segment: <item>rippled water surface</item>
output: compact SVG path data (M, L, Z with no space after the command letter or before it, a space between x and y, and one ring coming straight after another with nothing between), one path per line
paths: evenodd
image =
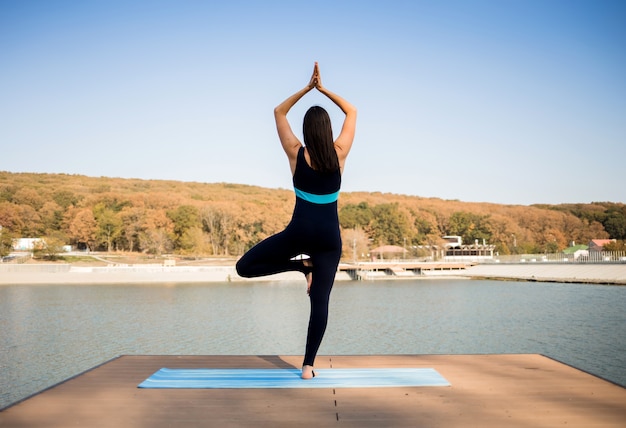
M0 286L0 408L119 355L132 354L302 355L308 318L308 302L304 282L236 283L158 285ZM626 386L626 287L567 284L454 280L426 280L354 282L337 282L332 296L329 326L319 354L441 354L540 353Z

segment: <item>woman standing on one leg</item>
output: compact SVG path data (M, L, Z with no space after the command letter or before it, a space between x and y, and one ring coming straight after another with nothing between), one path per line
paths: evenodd
M318 64L315 63L313 74L308 85L288 98L274 110L275 120L280 141L289 161L296 195L296 202L292 218L285 230L262 241L247 252L237 263L237 272L244 277L255 277L289 271L300 271L306 276L311 308L302 374L303 380L314 377L313 364L326 328L330 293L332 288L342 249L337 210L337 202L344 165L354 139L356 120L356 108L339 96L327 90L322 84ZM334 142L329 115L323 108L316 106L310 108L305 115L303 123L304 146L293 133L287 119L287 113L301 98L314 87L335 103L346 114L339 137ZM296 255L307 254L310 258L305 261L292 260Z

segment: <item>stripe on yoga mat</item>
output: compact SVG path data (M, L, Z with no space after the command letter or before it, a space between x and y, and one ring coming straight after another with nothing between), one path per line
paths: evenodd
M297 369L174 369L162 368L140 384L138 388L180 388L195 389L256 388L352 388L387 387L444 386L450 386L449 382L435 370L431 368L388 368L366 369L315 369L316 377L310 380L304 380L300 378L301 370Z

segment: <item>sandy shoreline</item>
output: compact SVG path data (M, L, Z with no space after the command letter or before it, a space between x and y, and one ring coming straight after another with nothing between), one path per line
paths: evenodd
M239 277L233 265L215 266L186 266L140 265L94 267L88 266L73 266L69 264L29 264L13 265L0 265L0 285L101 284L159 284L196 283L262 281L295 281L304 280L300 272L291 272L250 279ZM397 277L393 275L379 275L376 279L392 280L438 278L487 279L582 283L626 285L626 263L600 264L541 264L481 264L462 270L439 272L435 275L431 275L427 272L423 275ZM336 281L352 281L350 275L343 271L337 273Z

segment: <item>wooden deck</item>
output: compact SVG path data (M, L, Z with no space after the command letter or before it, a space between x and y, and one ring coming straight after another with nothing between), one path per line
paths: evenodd
M433 367L451 383L451 387L419 387L319 389L140 389L136 386L160 368L291 368L300 366L301 357L291 356L122 356L62 383L0 412L0 427L200 427L205 426L228 427L318 427L341 426L370 427L586 427L626 427L626 389L541 355L416 355L412 356L319 356L315 364L320 368Z

